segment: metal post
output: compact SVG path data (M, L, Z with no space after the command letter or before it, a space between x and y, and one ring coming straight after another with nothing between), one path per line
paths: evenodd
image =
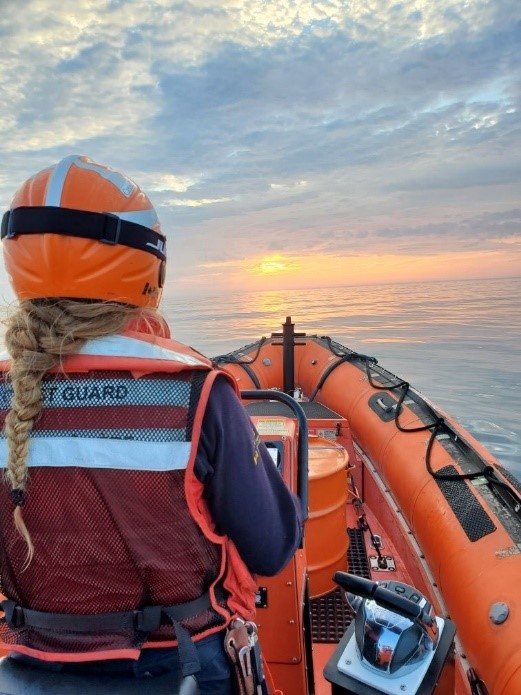
M283 388L284 392L292 396L294 392L294 324L291 320L291 317L286 317L286 322L282 324L283 338Z

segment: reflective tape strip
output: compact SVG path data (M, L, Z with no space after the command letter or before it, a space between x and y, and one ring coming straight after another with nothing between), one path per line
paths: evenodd
M88 341L78 354L87 355L136 358L175 361L190 366L207 366L207 362L200 360L194 356L178 352L153 343L132 338L128 336L114 335ZM0 361L7 361L11 359L8 351L2 351L0 355Z
M69 171L72 166L96 172L100 176L114 185L127 199L137 188L136 184L124 175L108 167L102 166L95 163L82 161L78 155L71 155L61 160L54 168L49 181L46 193L45 205L58 207L61 206L61 199L66 178Z
M74 164L79 168L95 172L116 187L128 199L137 188L137 185L129 178L120 172L113 169L107 166L101 165L91 161L84 161L78 157L76 157Z
M131 440L97 439L76 437L48 437L44 438L31 438L27 463L28 467L70 467L149 471L169 471L186 469L191 454L191 442L148 442ZM4 438L0 442L0 456L3 461L7 460L7 445Z
M207 363L193 356L189 355L169 349L157 344L132 338L128 336L114 335L95 339L88 341L78 354L87 355L136 358L175 361L190 366L207 366Z
M46 194L45 203L46 206L54 206L59 207L61 203L61 198L66 177L70 169L73 164L78 164L79 160L78 156L72 155L62 159L54 168L48 183Z
M159 224L159 220L156 211L152 208L144 210L119 212L109 211L112 214L117 215L120 219L153 229Z

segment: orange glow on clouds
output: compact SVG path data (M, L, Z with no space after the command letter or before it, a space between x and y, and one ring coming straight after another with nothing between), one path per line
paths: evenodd
M197 274L176 279L176 289L203 291L207 289L221 292L242 290L249 291L268 289L295 289L317 287L385 284L487 277L510 277L517 276L521 267L521 247L515 244L491 251L474 251L442 253L421 256L396 254L336 255L317 254L303 255L278 254L218 262L210 262L199 265Z

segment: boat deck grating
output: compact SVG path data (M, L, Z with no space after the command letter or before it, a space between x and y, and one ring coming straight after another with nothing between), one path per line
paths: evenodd
M338 643L346 631L354 616L354 613L343 598L341 590L338 588L328 594L311 600L311 620L312 638L314 642L323 643Z
M349 538L348 559L348 567L350 573L370 579L371 575L370 567L367 555L364 536L364 532L357 528L347 528Z
M311 625L313 641L319 643L338 643L349 626L354 616L354 612L343 598L341 589L337 588L328 594L311 600ZM349 536L348 563L349 572L367 578L371 577L365 544L363 532L356 528L347 530Z

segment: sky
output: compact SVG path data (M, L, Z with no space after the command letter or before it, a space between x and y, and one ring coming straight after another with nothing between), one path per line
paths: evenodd
M157 209L168 244L167 294L187 294L521 275L521 2L511 0L178 0L0 0L0 204L5 211L17 187L29 176L71 154L83 154L126 173L146 191ZM5 297L6 277L0 270L0 287Z

